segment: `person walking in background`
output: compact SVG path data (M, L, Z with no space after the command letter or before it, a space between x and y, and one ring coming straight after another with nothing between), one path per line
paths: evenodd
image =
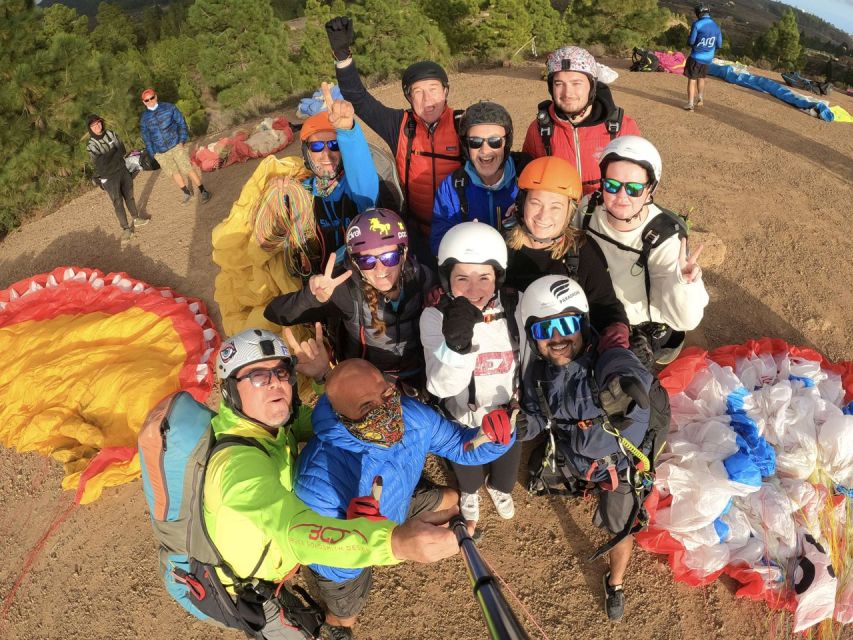
M87 149L95 170L95 181L111 198L117 217L122 229L121 243L127 243L134 234L134 229L148 224L150 218L138 211L133 194L133 179L125 164L125 146L115 132L107 129L103 120L98 114L90 114L87 119L89 137ZM130 212L132 220L128 221L125 205Z
M188 153L184 145L188 138L188 130L186 121L180 110L173 104L165 102L159 103L155 89L149 88L142 91L141 98L146 108L140 118L140 132L149 154L157 160L163 170L168 171L184 195L182 204L187 204L193 196L192 186L186 183L185 175L198 190L200 201L205 205L213 195L203 186L199 170L191 164Z
M708 66L712 62L716 50L722 47L723 39L719 26L714 22L710 15L710 8L706 3L701 3L694 8L697 19L692 25L688 42L692 49L685 65L684 74L688 79L688 100L683 109L691 112L695 107L704 106L704 89Z

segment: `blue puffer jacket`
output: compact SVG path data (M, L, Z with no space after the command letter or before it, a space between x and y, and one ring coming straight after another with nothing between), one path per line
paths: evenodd
M510 215L510 209L514 203L518 193L516 167L513 157L507 158L502 179L495 185L485 186L469 160L465 163L464 170L468 177L465 192L467 203L467 220L463 219L458 195L453 183L453 174L446 177L440 185L435 197L430 239L430 246L433 254L437 255L441 240L450 228L462 222L476 220L487 223L499 230L503 221Z
M143 112L140 118L140 132L148 152L152 157L156 154L165 152L188 139L188 133L187 124L182 113L173 103L159 102L157 108L152 111L147 109Z
M613 376L632 376L641 381L647 390L651 387L653 377L640 363L631 351L619 348L608 349L596 357L596 349L592 346L576 360L563 367L555 366L540 358L534 358L525 368L522 407L528 418L526 440L533 438L544 430L548 421L547 412L542 409L536 388L538 384L556 421L555 439L578 477L584 477L594 461L618 453L617 469L622 472L631 461L621 454L617 439L604 431L600 422L584 430L577 426L577 420L594 420L604 415L593 395L593 375L599 390L604 389ZM650 411L634 405L623 420L612 421L623 436L639 447L643 440L649 425ZM609 475L606 466L600 465L589 479L595 482L606 481Z
M405 431L401 441L388 448L359 440L348 432L324 395L315 407L312 417L314 436L299 456L295 490L298 497L319 514L344 519L351 498L369 495L375 475L383 478L380 508L382 515L398 523L405 522L413 492L420 478L427 454L431 453L461 464L475 465L488 463L504 454L515 440L506 446L486 443L471 451L463 451L463 445L477 435L478 431L447 420L426 405L407 397L401 398ZM356 577L362 570L310 565L314 570L327 579L340 582Z

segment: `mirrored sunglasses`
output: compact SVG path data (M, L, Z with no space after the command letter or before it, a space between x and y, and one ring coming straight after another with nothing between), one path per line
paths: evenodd
M292 374L292 370L290 366L282 365L269 369L255 369L243 376L235 378L238 381L248 379L254 387L259 388L270 385L273 375L281 382L285 383L289 381Z
M536 322L531 325L530 330L531 336L536 340L547 340L551 339L555 330L561 336L566 337L570 336L580 331L582 323L582 316L573 315L563 316L564 317L553 318Z
M623 182L610 178L604 178L602 181L602 186L605 191L610 194L617 194L624 185L627 196L636 197L640 196L648 185L648 183L633 182Z
M331 140L325 141L312 141L307 143L308 149L313 152L317 153L322 151L326 146L331 151L339 151L338 141L335 139Z
M396 266L400 263L403 253L403 249L397 249L383 253L377 256L371 255L353 255L352 257L359 269L363 270L371 270L375 268L378 260L386 267L392 267Z
M468 136L466 139L468 147L472 149L480 149L486 142L491 149L499 149L503 147L505 137L497 136L487 138L472 136Z

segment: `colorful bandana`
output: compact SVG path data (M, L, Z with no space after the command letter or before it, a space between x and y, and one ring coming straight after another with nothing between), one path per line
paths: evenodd
M370 411L362 419L355 421L340 415L340 418L346 429L355 437L360 440L385 447L389 447L398 442L402 439L404 432L401 403L401 397L399 391L395 391L393 395L383 404Z

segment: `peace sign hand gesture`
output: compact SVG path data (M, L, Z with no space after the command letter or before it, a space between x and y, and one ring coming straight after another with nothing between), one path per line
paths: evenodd
M321 90L324 101L328 109L329 121L336 129L343 130L351 130L354 125L354 116L355 114L353 104L345 100L333 100L331 92L331 85L325 81L321 83Z
M332 277L334 269L336 256L333 252L329 257L323 275L314 275L309 278L308 285L311 292L320 303L326 303L330 298L335 289L352 275L352 271L348 270L336 277Z
M330 370L329 356L323 338L322 326L320 322L315 322L315 337L300 343L295 337L290 327L285 327L284 336L292 356L296 357L296 371L315 380L322 381Z
M704 244L700 244L698 248L688 258L687 243L687 239L682 237L678 262L679 270L683 278L686 283L691 283L697 280L701 275L701 269L698 263L698 258L702 251Z

